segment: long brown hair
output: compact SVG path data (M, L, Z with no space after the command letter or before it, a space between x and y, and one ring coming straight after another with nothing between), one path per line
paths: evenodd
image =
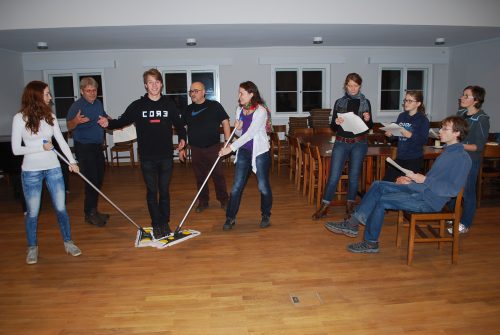
M425 114L425 107L423 101L423 95L422 91L411 90L407 90L409 91L406 91L406 95L410 95L416 102L420 102L420 106L418 107L417 108L417 112L419 112Z
M250 103L255 108L258 104L265 105L265 101L263 100L257 87L252 81L247 81L245 82L240 83L239 87L243 89L249 93L249 94L253 93Z
M52 109L45 102L43 94L44 90L48 86L45 82L39 81L32 81L25 86L22 96L20 113L23 115L23 119L26 123L26 129L30 131L34 134L38 133L41 120L45 120L49 125L54 126L54 119Z

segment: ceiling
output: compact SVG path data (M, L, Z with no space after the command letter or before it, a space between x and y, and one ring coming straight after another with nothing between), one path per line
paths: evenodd
M445 48L492 39L500 38L500 27L431 26L339 24L256 24L222 25L212 24L210 25L169 25L67 28L5 30L0 30L0 48L18 52L35 52L37 43L41 41L48 43L48 51L104 50L117 49L158 49L181 48L231 48L289 46L313 46L313 37L322 36L324 43L318 46L338 46L425 47L432 47L436 38L441 37L446 39ZM198 46L192 47L186 46L186 38L196 38Z

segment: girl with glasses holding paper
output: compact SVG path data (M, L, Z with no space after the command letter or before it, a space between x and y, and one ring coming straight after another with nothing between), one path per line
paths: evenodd
M384 134L397 142L397 152L395 161L401 166L416 173L423 173L424 160L423 155L423 147L426 143L428 139L429 127L429 121L425 114L425 108L423 102L423 95L421 91L407 91L403 103L404 112L400 113L395 123L401 127L401 134L396 135L389 131ZM393 166L389 166L383 179L385 181L389 181L394 182L399 177L404 174Z

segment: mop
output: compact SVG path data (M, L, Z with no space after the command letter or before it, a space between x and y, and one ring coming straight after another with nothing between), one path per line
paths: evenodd
M95 190L105 199L120 213L131 223L138 229L137 236L135 244L136 247L147 247L149 246L154 247L158 247L162 245L155 240L152 235L152 228L144 228L136 223L124 212L112 201L103 193L91 182L81 173L78 170L77 174ZM56 150L53 147L52 151L53 150L59 158L67 164L70 165L70 164L66 158ZM44 143L48 143L45 140Z
M200 235L201 233L197 231L189 229L184 230L180 231L183 225L194 205L216 166L222 156L218 156L216 160L204 181L198 191L196 195L184 216L180 223L174 232L164 238L155 241L162 243L156 248L161 249L169 247ZM229 144L237 129L235 127L229 138L224 146L225 149Z

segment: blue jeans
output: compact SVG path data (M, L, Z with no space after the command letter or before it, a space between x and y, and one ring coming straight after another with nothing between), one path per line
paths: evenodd
M475 215L476 209L476 184L480 166L480 159L472 159L472 163L471 168L464 187L463 202L463 210L461 219L461 223L468 228L472 225L473 219ZM454 199L453 202L454 205Z
M233 185L230 196L226 212L226 218L235 219L238 212L243 191L246 185L248 178L252 171L252 154L249 150L243 149L238 149ZM258 184L258 188L261 194L261 215L269 217L270 218L273 198L269 180L270 158L269 151L256 156L256 175Z
M44 180L50 193L53 205L56 211L57 218L61 234L65 243L71 240L71 234L69 218L65 205L65 186L61 168L57 167L49 170L33 171L22 171L22 185L27 208L27 212L25 216L25 227L27 236L28 246L37 246L37 224L39 211L41 202L42 186Z
M347 200L354 201L356 198L358 187L359 178L361 174L363 162L368 149L367 140L350 144L342 142L336 141L333 147L330 165L330 173L323 197L323 202L328 203L332 200L335 194L336 188L341 176L346 161L349 157L349 185L347 197Z
M423 198L423 192L416 192L410 189L408 185L396 184L392 182L380 181L375 181L364 196L359 206L357 206L353 215L359 221L366 225L364 236L365 240L371 242L377 242L381 231L384 220L385 210L389 209L396 210L402 210L414 212L436 212L432 208Z
M170 179L171 179L173 163L172 158L163 159L141 160L141 166L143 177L147 190L147 204L153 227L159 228L168 225L170 217L170 208L169 187Z

